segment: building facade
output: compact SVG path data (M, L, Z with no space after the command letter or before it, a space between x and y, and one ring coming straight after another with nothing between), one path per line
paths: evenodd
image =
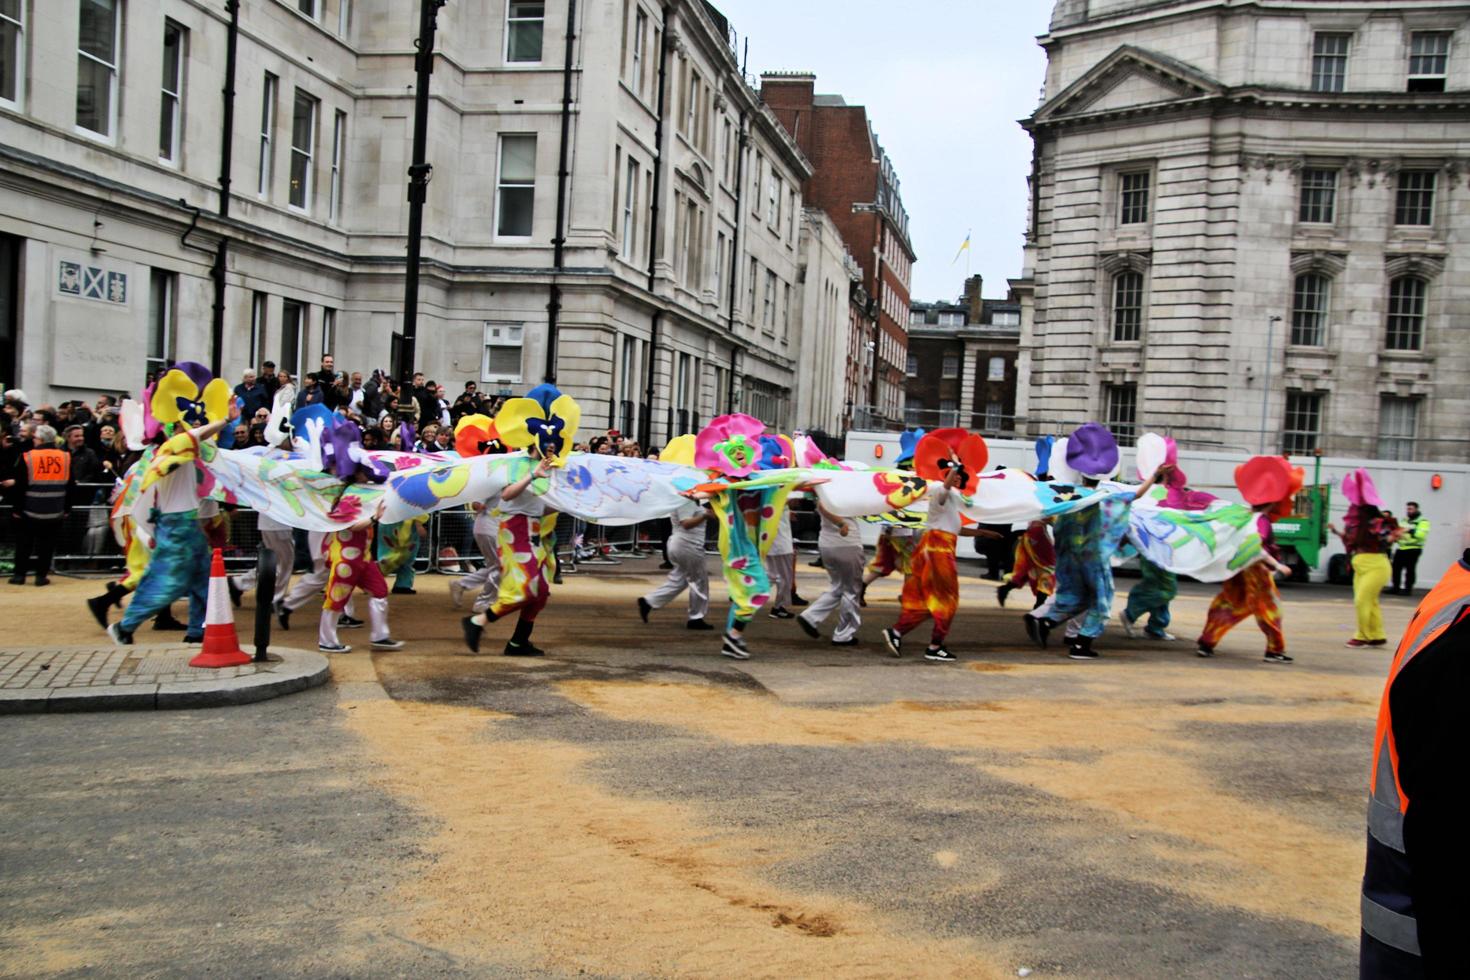
M1306 0L1261 4L1143 0L1061 0L1041 44L1049 55L1042 105L1023 123L1035 140L1026 270L1018 287L1035 310L1022 337L1020 414L1030 432L1055 431L1091 418L1110 423L1124 435L1155 428L1202 448L1432 460L1470 459L1470 343L1470 5L1462 2L1348 3Z
M799 253L802 261L798 272L803 302L801 309L793 428L837 434L846 431L849 406L848 363L853 333L865 338L862 322L854 324L854 306L861 315L864 303L856 297L861 285L861 272L830 218L822 210L808 207L803 212Z
M906 338L912 265L916 258L908 233L908 216L902 204L899 181L863 107L847 105L841 96L815 94L815 76L803 73L768 73L761 77L761 98L795 139L815 170L803 186L807 202L827 212L862 270L864 290L872 302L874 328L861 352L870 360L864 370L868 385L858 424L871 426L897 422L902 416Z
M1022 306L1014 296L1003 300L981 299L982 279L978 274L966 280L963 294L957 302L912 302L908 330L905 425L928 428L959 426L991 436L1008 436L1014 434L1017 385L1017 358L1021 327Z
M321 352L335 353L340 369L391 368L401 333L418 4L389 0L243 0L235 32L225 4L193 0L21 0L0 38L0 378L41 401L141 388L146 374L176 357L215 362L229 378L268 359L293 372L313 368ZM571 24L567 1L458 0L440 10L428 126L429 181L425 211L416 366L452 389L472 379L493 390L517 390L551 377L583 403L585 427L616 426L656 445L728 409L747 410L778 427L791 424L802 301L800 276L801 190L811 165L736 68L734 32L714 6L690 1L577 4ZM222 96L232 33L237 51L231 126Z

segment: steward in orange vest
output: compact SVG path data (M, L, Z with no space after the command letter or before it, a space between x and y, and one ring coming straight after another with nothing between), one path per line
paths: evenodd
M48 585L53 556L67 510L69 494L75 487L69 452L55 448L55 433L48 425L37 428L37 437L40 447L23 453L15 468L15 562L10 584L24 584L30 569L34 567L36 585Z
M1470 906L1470 826L1462 801L1470 773L1466 750L1470 734L1470 553L1468 549L1420 604L1403 637L1391 666L1377 722L1368 814L1367 860L1363 882L1360 975L1364 979L1470 977L1470 943L1464 915Z

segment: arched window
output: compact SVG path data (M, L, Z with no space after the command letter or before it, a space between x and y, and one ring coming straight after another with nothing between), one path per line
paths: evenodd
M1112 301L1113 325L1113 341L1135 342L1141 339L1143 288L1143 277L1139 272L1123 271L1114 276Z
M1389 350L1416 351L1422 348L1427 289L1427 281L1416 276L1400 276L1390 281L1388 314L1385 346Z
M1325 342L1330 281L1326 276L1316 273L1305 273L1295 277L1294 283L1290 342L1292 346L1321 347Z

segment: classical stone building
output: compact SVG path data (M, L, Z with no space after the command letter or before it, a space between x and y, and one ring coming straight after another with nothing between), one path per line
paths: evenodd
M912 302L908 331L905 425L926 427L960 426L995 437L1014 433L1018 343L1021 332L1022 305L1014 294L1003 300L982 298L982 278L976 274L965 281L964 292L957 302Z
M1024 292L1034 289L1034 315L1022 337L1020 413L1031 431L1053 431L1090 418L1109 422L1125 434L1149 428L1171 431L1193 446L1434 460L1470 459L1470 81L1470 4L1460 2L1364 3L1288 0L1271 4L1145 0L1062 0L1041 43L1049 56L1042 105L1023 123L1035 140Z
M808 203L826 211L862 270L862 284L873 305L873 327L864 345L865 363L860 370L868 388L856 405L862 409L858 425L873 426L896 423L902 416L907 321L912 265L916 258L908 233L908 214L903 208L898 177L872 126L864 107L848 105L841 95L815 94L815 75L798 72L776 72L761 76L761 96L813 164L814 171L802 187Z
M417 3L394 0L241 0L236 34L226 4L184 0L49 0L0 7L0 380L42 400L141 388L145 373L177 356L215 362L231 378L265 359L299 371L330 350L346 368L390 367L401 325ZM731 408L749 410L774 425L791 425L802 310L801 189L811 165L738 71L729 23L703 0L581 2L570 24L568 1L457 0L441 9L432 88L417 365L453 389L466 380L517 390L551 376L583 402L585 427L616 426L657 444ZM231 126L222 96L231 33L238 47Z

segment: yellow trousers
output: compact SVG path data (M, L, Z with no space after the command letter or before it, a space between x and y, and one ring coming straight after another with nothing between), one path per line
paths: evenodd
M1386 640L1379 598L1391 575L1391 567L1388 557L1381 553L1359 553L1352 557L1351 562L1354 572L1353 587L1357 621L1356 639L1364 641Z

